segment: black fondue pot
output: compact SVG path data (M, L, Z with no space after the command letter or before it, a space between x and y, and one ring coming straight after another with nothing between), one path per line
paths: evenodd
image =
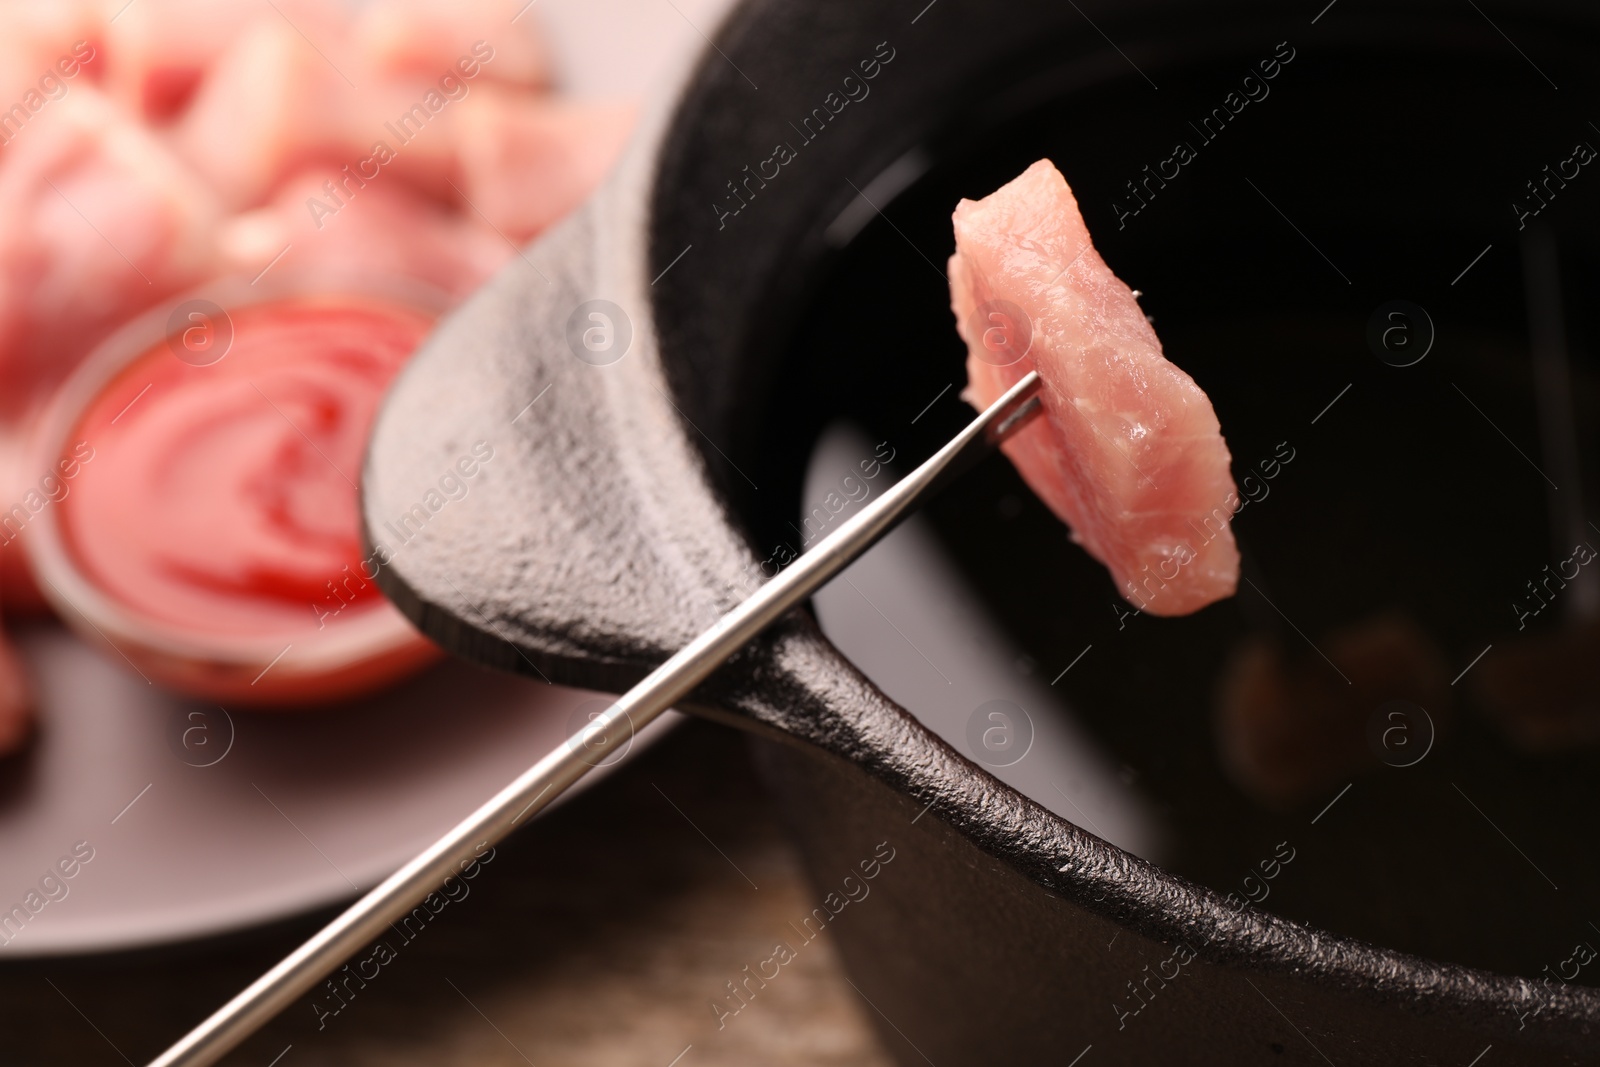
M1592 175L1598 12L1578 3L1110 3L749 1L738 6L644 126L622 167L588 205L518 257L439 329L386 402L366 465L366 528L393 553L384 588L425 631L465 658L619 693L714 620L797 548L806 462L821 431L842 418L893 444L897 466L925 457L971 415L957 399L964 353L948 313L949 212L1048 155L1068 176L1103 256L1143 297L1169 352L1212 396L1241 476L1286 445L1296 457L1235 518L1246 577L1236 598L1185 619L1128 618L1106 577L996 456L929 505L924 518L989 612L1156 814L1168 845L1155 863L1128 853L1004 783L888 697L804 615L793 616L714 675L685 709L744 729L822 892L887 847L895 857L830 928L887 1047L905 1064L1084 1063L1578 1064L1600 1060L1596 889L1597 758L1583 743L1530 752L1483 710L1480 680L1529 633L1582 633L1583 604L1530 595L1583 513L1595 368L1590 357L1599 176ZM1376 759L1300 801L1262 802L1224 771L1213 716L1221 671L1243 642L1262 640L1316 666L1328 633L1384 612L1404 614L1450 664L1421 759ZM480 440L495 450L471 494L393 537L384 530ZM1352 697L1379 709L1396 694L1350 682Z

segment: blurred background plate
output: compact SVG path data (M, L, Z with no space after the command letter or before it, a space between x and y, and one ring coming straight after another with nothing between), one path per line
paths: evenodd
M401 686L334 709L286 714L234 711L180 698L149 685L55 626L40 626L18 634L18 645L37 683L44 729L30 752L0 768L0 912L22 904L56 862L83 841L94 854L65 885L67 894L42 906L0 949L0 958L118 950L213 934L312 910L369 889L569 735L570 728L610 702L605 696L448 662ZM650 726L579 785L587 787L682 720L672 713Z

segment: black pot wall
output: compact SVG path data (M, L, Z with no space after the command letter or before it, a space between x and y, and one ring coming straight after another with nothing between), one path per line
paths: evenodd
M754 742L758 765L785 807L818 889L818 904L886 840L896 857L829 926L884 1044L901 1064L1069 1064L1088 1050L1082 1061L1126 1065L1168 1063L1215 1067L1249 1064L1468 1064L1490 1044L1497 1062L1530 1065L1592 1062L1593 1040L1580 1025L1556 1034L1533 1022L1522 1031L1501 986L1458 971L1440 971L1329 942L1292 965L1281 959L1263 967L1263 951L1244 959L1206 939L1265 948L1274 936L1258 928L1225 928L1199 923L1158 940L1129 934L1128 927L1060 899L931 815L923 817L903 796L847 766L768 742ZM1401 992L1422 981L1426 992Z

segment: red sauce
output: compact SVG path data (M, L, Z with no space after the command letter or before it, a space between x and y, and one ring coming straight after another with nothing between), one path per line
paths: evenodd
M322 626L325 611L343 605L329 625L387 605L373 583L363 579L357 482L375 411L388 385L433 324L427 316L401 306L353 300L290 299L232 311L233 343L221 360L205 367L181 361L164 342L137 357L88 405L67 447L81 441L94 451L59 504L65 547L87 578L140 616L201 633L255 637L281 635L286 642Z

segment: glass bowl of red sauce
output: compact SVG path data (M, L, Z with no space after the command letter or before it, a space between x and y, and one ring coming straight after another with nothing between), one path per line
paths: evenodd
M387 559L362 547L358 486L368 435L384 393L446 306L442 295L398 282L376 286L343 278L303 277L268 286L231 282L209 287L132 323L107 340L66 383L35 437L34 462L59 488L30 524L27 553L41 590L67 624L154 683L215 701L268 707L330 702L382 687L442 655L380 594L375 578Z

